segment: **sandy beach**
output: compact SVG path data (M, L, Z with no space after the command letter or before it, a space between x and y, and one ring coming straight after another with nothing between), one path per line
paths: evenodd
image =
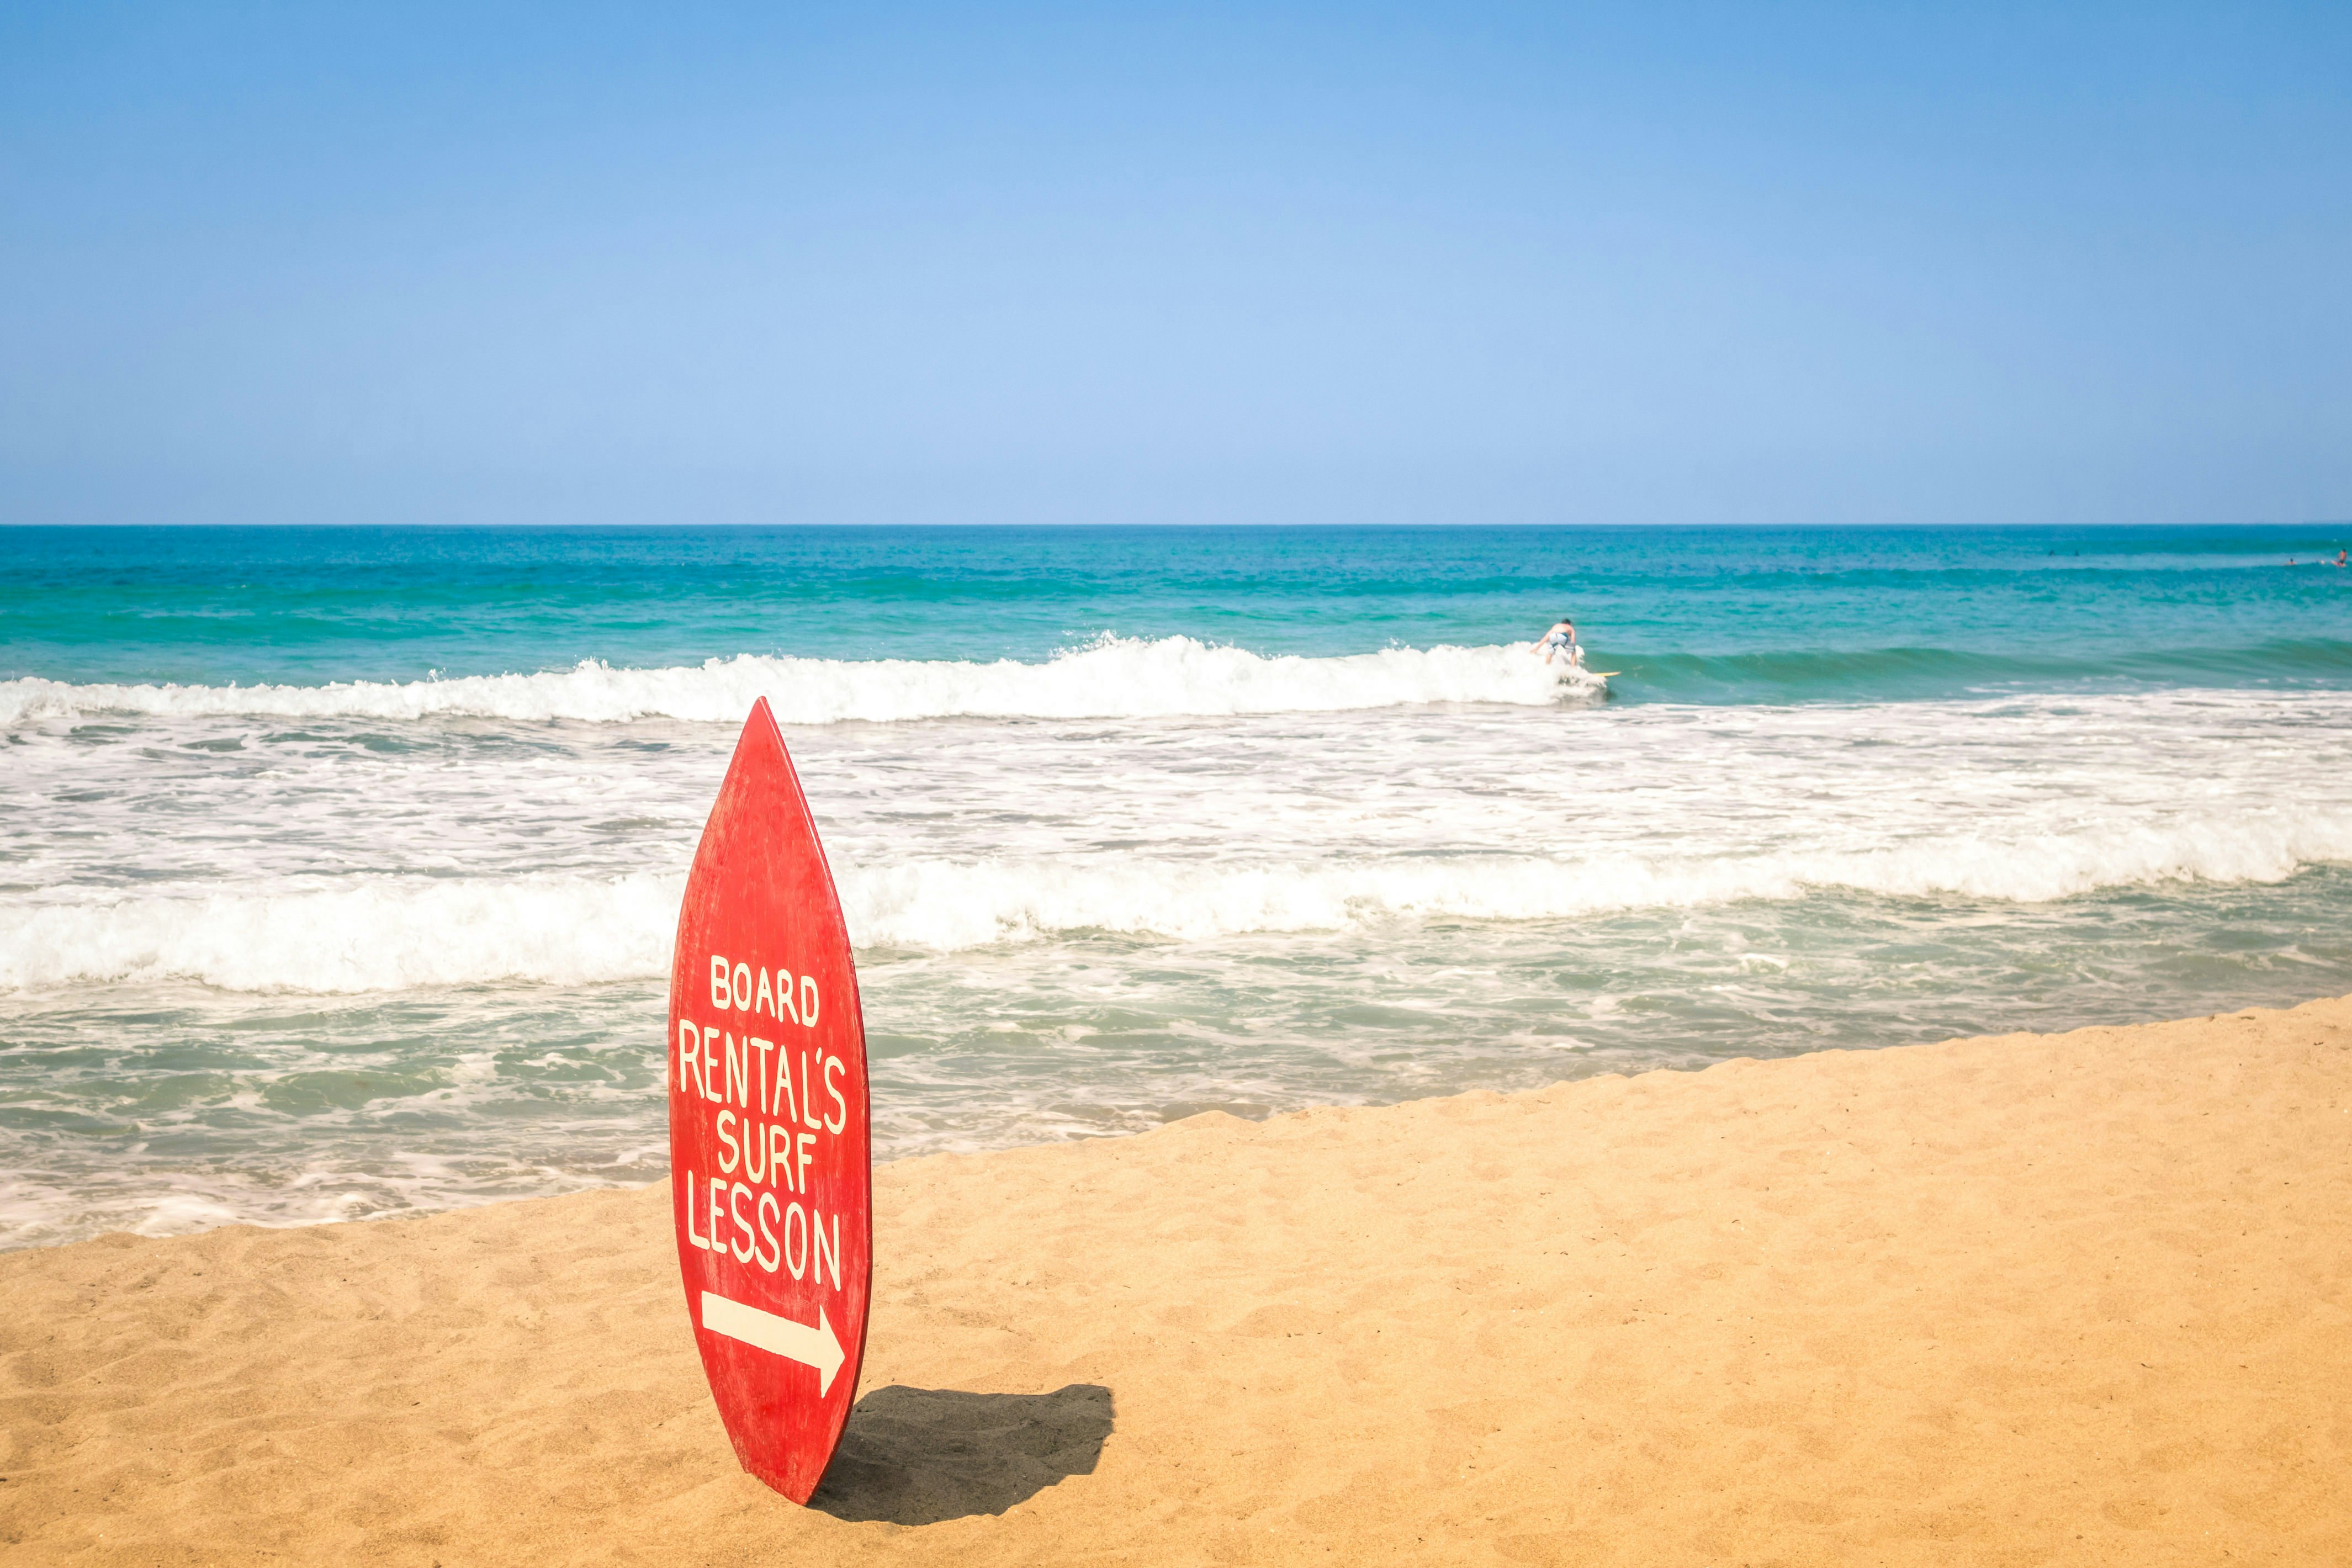
M877 1171L877 1293L862 1402L814 1507L797 1510L738 1472L700 1378L677 1286L663 1186L506 1204L412 1221L97 1241L0 1257L0 1384L6 1414L0 1531L9 1562L797 1563L2323 1563L2352 1557L2352 998L2178 1022L1844 1052L1250 1122L1205 1115L1139 1137L901 1162Z

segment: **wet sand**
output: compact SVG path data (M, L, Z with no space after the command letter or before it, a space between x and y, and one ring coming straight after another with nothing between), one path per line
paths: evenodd
M1818 1056L1250 1122L1209 1115L1139 1138L906 1162L878 1170L876 1300L861 1405L815 1505L797 1510L739 1472L701 1381L676 1273L664 1187L517 1203L415 1220L152 1240L121 1237L0 1258L0 1540L9 1562L946 1563L2309 1563L2352 1561L2352 998L2208 1019Z

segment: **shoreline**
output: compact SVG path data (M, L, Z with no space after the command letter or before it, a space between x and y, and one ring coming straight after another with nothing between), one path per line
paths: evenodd
M13 1562L469 1561L1286 1562L1325 1552L1348 1560L1548 1563L2352 1560L2352 996L2190 1020L1809 1055L1249 1121L1212 1112L1144 1134L877 1165L874 1320L857 1415L814 1506L799 1510L739 1472L702 1383L676 1276L664 1183L344 1225L89 1240L0 1256L0 1397L7 1407L0 1532Z

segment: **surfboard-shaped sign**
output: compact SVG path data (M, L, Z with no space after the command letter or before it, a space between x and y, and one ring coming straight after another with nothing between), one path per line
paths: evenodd
M856 1395L871 1295L870 1118L862 1012L842 909L807 805L772 710L761 698L751 710L692 864L677 930L671 985L667 1075L674 1224L688 1308L712 1394L742 1467L795 1502L806 1503L833 1456Z

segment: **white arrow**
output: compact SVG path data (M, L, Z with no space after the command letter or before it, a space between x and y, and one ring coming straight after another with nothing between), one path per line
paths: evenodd
M845 1359L845 1352L828 1323L822 1305L817 1326L812 1327L706 1290L701 1295L703 1328L816 1369L822 1398Z

